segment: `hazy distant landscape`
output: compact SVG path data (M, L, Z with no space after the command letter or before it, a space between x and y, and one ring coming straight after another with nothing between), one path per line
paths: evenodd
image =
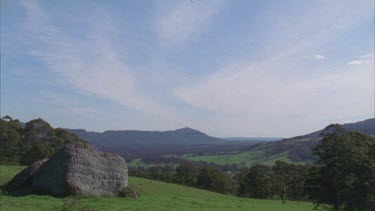
M146 209L151 207L176 208L192 203L197 205L189 205L191 209L203 209L209 207L232 209L239 206L244 209L262 206L264 210L282 209L295 210L312 208L312 204L308 203L314 196L317 184L312 181L321 180L312 173L319 168L319 162L324 162L321 153L329 157L325 158L337 160L337 156L344 156L330 166L350 162L357 165L364 162L363 171L373 168L374 161L371 155L375 142L375 118L353 123L330 125L321 130L304 135L272 141L257 139L249 141L220 139L190 128L184 128L171 131L108 131L101 133L70 129L53 128L49 123L39 118L25 123L6 115L1 120L1 174L1 187L6 194L2 196L2 207L6 209L21 208L31 201L35 206L49 199L42 196L38 198L30 198L27 193L35 193L28 188L34 187L35 182L33 178L39 175L37 167L39 162L46 162L40 166L48 166L49 162L41 159L50 158L52 163L60 159L71 144L75 144L73 150L83 144L91 144L107 152L118 153L127 161L126 174L130 175L129 179L128 194L135 190L134 195L120 195L126 198L141 198L140 202L118 203L116 197L109 202L97 197L94 202L90 199L70 198L63 201L55 199L44 205L44 209L59 208L86 209L90 208L104 209L102 203L110 207L132 208L139 207ZM271 201L248 201L244 199L235 199L234 196L267 199L281 199L284 206ZM370 171L363 181L370 181L371 189L373 176ZM227 195L216 195L212 193L183 186L188 186ZM213 204L199 202L209 196ZM307 201L301 205L286 199ZM14 195L22 195L22 202L12 197ZM29 179L20 179L25 176L30 177L34 182L29 185ZM86 152L82 151L80 156L85 160ZM339 153L333 158L329 158L330 153ZM190 200L190 194L200 197ZM165 202L173 199L174 206ZM365 206L371 206L371 200L369 200ZM158 203L147 201L158 199ZM323 151L319 151L321 147L328 148ZM360 171L360 177L367 175ZM69 161L74 153L67 157ZM61 168L56 165L49 168ZM31 175L33 171L37 171L36 175ZM23 165L33 164L27 168ZM330 142L339 141L334 145ZM326 196L320 199L324 202ZM67 165L65 161L60 165ZM358 202L364 199L359 197ZM166 183L180 184L171 185Z
M98 147L106 151L119 153L127 159L132 167L145 165L149 167L168 164L173 166L185 159L197 162L202 162L226 166L237 165L230 170L238 170L234 168L246 167L259 163L260 164L272 165L278 160L296 163L311 163L317 159L312 153L312 149L316 146L321 138L321 130L302 135L289 138L253 138L249 137L245 138L216 138L199 131L189 128L184 128L171 131L106 131L102 133L90 132L83 130L66 129L70 132ZM343 128L352 131L357 131L371 136L375 136L375 119L373 118L358 122L342 124Z
M375 210L375 4L374 0L259 1L201 0L131 0L111 1L95 0L85 1L63 0L0 0L0 7L0 210L67 210L98 211L105 210L225 210L284 211L325 210L369 211Z

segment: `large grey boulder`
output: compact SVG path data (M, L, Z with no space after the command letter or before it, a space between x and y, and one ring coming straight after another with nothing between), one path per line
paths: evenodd
M119 194L128 184L127 166L124 159L118 155L102 152L88 144L69 144L60 149L46 162L41 165L36 171L32 179L32 193L45 194L56 196L83 195L99 195L114 196Z

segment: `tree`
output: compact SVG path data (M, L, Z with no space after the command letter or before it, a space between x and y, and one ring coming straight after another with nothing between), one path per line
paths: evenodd
M288 163L281 161L277 161L273 167L273 171L275 175L275 183L277 188L277 192L281 200L283 201L286 199L300 200L306 195L304 189L305 185L305 181L309 173L309 167L307 166L294 164L292 163Z
M315 178L309 179L309 189L311 197L318 203L324 203L332 205L336 210L343 207L349 210L358 209L375 209L375 185L374 181L375 157L375 138L356 132L348 132L337 125L331 125L326 128L323 133L324 137L319 144L313 151L319 158L316 163Z
M161 180L167 182L172 182L173 180L173 167L172 167L168 165L164 166L161 170Z
M20 150L19 150L21 142L21 134L18 132L22 130L22 129L18 124L10 121L6 121L2 119L0 121L0 163L3 164L18 164L19 160L19 156Z
M277 190L279 194L281 200L284 201L287 191L289 188L289 186L292 181L292 172L293 174L292 166L287 163L280 161L276 161L275 165L273 168L274 173L275 171L275 175L276 181L275 179L277 186Z
M195 186L197 182L197 170L193 164L191 162L187 161L182 161L178 167L176 168L176 172L175 179L176 183L177 183L189 186Z
M17 120L9 116L5 116L0 119L0 164L11 164L16 165L20 164L27 165L31 164L38 160L50 157L57 149L66 144L73 143L86 143L86 141L80 139L76 136L62 129L54 129L45 121L39 118L26 123L24 128L20 125L24 125Z
M200 170L197 179L197 186L200 188L220 193L232 193L234 189L234 182L232 178L226 173L218 169L213 167L208 166L201 169Z
M52 156L54 152L54 149L46 146L43 144L39 142L34 142L36 143L33 143L31 148L22 155L21 162L22 165L29 165L35 162L36 161L43 159L48 158Z
M275 192L275 179L274 174L271 167L259 164L256 164L250 168L248 172L244 174L244 175L239 181L238 195L242 197L259 198L272 198Z

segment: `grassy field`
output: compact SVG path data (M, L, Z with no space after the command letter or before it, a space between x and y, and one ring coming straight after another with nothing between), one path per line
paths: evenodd
M136 158L138 159L133 159L129 162L127 162L128 167L135 167L142 166L146 168L154 166L155 165L148 164L144 164L146 163L142 162L142 159Z
M220 154L196 156L186 155L182 157L185 159L195 161L204 161L209 163L213 163L221 165L232 164L236 164L241 166L245 166L249 167L253 164L255 164L260 163L258 164L272 165L278 160L284 161L287 162L291 162L287 157L287 151L267 157L264 151L262 150L259 150L255 151L251 151L236 153Z
M58 198L47 196L32 195L20 197L14 197L7 195L1 194L0 199L0 210L273 210L297 211L309 210L313 210L313 204L305 202L301 202L287 201L286 203L276 200L265 200L247 199L224 195L193 188L134 177L129 177L129 186L138 191L141 195L140 199L112 197L76 197ZM6 166L0 166L0 179L3 184L7 182L14 175L22 169L22 167Z
M133 159L129 162L127 162L127 166L130 167L136 168L137 167L141 167L148 168L157 166L161 167L159 166L165 166L167 165L171 167L172 165L174 168L178 166L178 164L166 163L150 163L152 164L145 163L139 158L135 158L137 159Z
M25 168L24 166L0 166L0 186L4 185L6 183L13 178L15 174L19 172Z

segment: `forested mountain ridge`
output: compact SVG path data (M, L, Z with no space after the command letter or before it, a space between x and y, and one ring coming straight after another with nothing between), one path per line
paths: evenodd
M103 145L120 146L124 144L171 144L175 145L208 144L223 143L223 140L208 135L199 131L186 127L181 129L166 131L150 131L128 130L109 130L102 133L96 132L90 132L83 129L65 129L68 131L79 136L84 139L95 145L99 146Z
M371 118L365 120L353 123L351 123L341 124L341 127L349 131L353 131L360 132L366 135L375 135L375 118ZM284 140L300 140L312 138L321 138L321 133L322 133L324 129L300 136L296 136L291 138L283 139Z
M150 131L128 130L113 130L105 131L101 133L97 132L90 132L83 129L64 129L87 141L97 147L105 151L118 153L127 159L140 158L154 158L163 155L194 153L198 154L203 153L209 153L237 151L245 148L255 143L250 143L230 141L223 140L215 137L210 136L200 131L186 127L181 129L166 131Z

